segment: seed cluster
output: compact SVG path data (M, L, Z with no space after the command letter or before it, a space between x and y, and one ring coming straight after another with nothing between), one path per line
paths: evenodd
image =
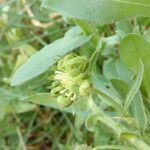
M70 105L80 97L78 96L88 96L91 88L90 83L88 79L86 69L87 71L88 60L83 56L78 56L78 55L74 53L69 53L71 54L68 54L58 62L56 67L55 72L53 79L53 82L51 88L51 92L52 96L56 96L57 97L57 101L61 106L66 107Z

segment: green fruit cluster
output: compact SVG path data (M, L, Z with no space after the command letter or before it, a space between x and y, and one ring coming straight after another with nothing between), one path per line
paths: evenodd
M51 95L57 97L57 101L61 106L66 107L70 105L82 96L85 97L89 96L91 88L90 81L89 83L87 72L88 65L88 61L86 57L82 56L80 56L74 53L70 53L65 56L60 60L58 62L55 68L55 73L53 77L53 82L51 88Z

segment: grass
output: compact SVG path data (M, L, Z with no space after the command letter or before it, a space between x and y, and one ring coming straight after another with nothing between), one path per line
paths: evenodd
M40 6L40 1L27 1L25 5L21 1L13 0L8 1L6 0L2 0L0 6L0 27L0 72L0 150L38 150L42 149L45 150L52 149L50 150L65 149L70 149L73 143L84 143L88 140L87 135L88 135L87 130L83 128L81 131L74 126L75 121L74 116L70 115L48 108L40 106L25 106L25 104L18 101L20 98L24 97L29 94L47 91L47 85L48 79L47 73L23 85L16 88L10 87L10 81L13 74L17 65L17 63L21 64L31 55L29 50L25 49L28 47L23 48L23 45L27 45L31 49L34 51L37 51L49 43L63 36L64 32L69 28L64 22L63 20L59 21L61 18L59 17L53 18L54 13L50 14L39 10ZM42 24L47 24L45 23L53 24L49 27L45 28L37 26L32 22L33 19ZM31 17L26 10L26 6L34 13L34 17ZM26 59L19 60L19 57L24 58ZM21 111L19 113L19 107Z
M0 149L5 150L9 149L13 150L20 149L26 150L27 149L49 149L50 146L52 150L53 149L58 149L60 142L65 143L68 135L67 135L71 130L75 130L73 127L73 121L69 118L71 117L51 109L38 106L35 106L29 111L26 106L24 107L21 102L18 106L18 99L26 94L30 94L44 91L46 88L45 82L42 88L38 86L44 83L42 82L47 80L47 75L44 79L40 77L40 81L38 78L33 86L28 84L15 88L10 87L10 80L12 75L19 56L25 55L25 57L28 57L25 49L22 50L22 45L27 45L31 47L36 51L47 44L62 36L64 32L69 27L65 26L63 22L57 22L56 19L47 19L48 14L44 14L41 10L39 13L40 1L28 1L25 6L21 1L13 0L9 1L1 1L0 10L0 16L1 20L0 23L1 27L0 32L0 36L1 40L0 45L0 105L1 116L0 125ZM43 22L41 24L48 20L54 26L43 29L42 27L38 27L33 24L32 23L31 19L35 19L39 22ZM25 9L26 5L30 6L28 8L34 12L36 12L34 17L29 16L29 15ZM17 113L18 107L22 107L23 113ZM19 34L13 33L13 29L20 33ZM4 13L4 9L8 9L10 10ZM69 135L74 137L76 135Z

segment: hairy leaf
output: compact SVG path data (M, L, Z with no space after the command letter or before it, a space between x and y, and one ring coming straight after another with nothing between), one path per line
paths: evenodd
M33 95L23 99L21 100L26 101L41 105L47 106L58 110L61 111L67 112L79 115L87 115L88 113L86 101L82 100L79 101L68 107L66 107L64 108L60 106L57 102L55 97L52 97L50 93L40 93Z
M66 34L66 36L65 37L54 42L50 44L45 47L40 51L34 54L18 69L14 75L12 79L11 85L14 86L19 84L23 82L33 78L42 73L49 68L49 66L53 65L59 58L60 57L73 50L79 47L85 43L90 40L90 38L89 36L79 35L79 34L75 36L68 36L71 34Z
M66 16L75 18L82 19L88 21L97 22L101 24L106 24L116 21L131 17L140 16L150 16L150 1L148 0L43 0L43 2L42 6L46 8L55 10L61 13Z
M99 121L103 123L113 129L119 136L125 133L137 134L137 131L133 129L128 128L128 127L120 122L120 123L115 121L111 118L110 118L103 114L92 114L94 115L90 115L87 119L85 124L88 130L93 131L95 130L96 123Z
M137 93L135 96L133 101L132 102L132 106L131 104L133 111L133 116L134 116L139 128L143 131L145 130L147 123L147 117L145 112L145 108L143 103L143 99L141 94L142 93L138 92Z
M143 77L144 67L142 62L140 63L139 72L134 82L132 83L130 88L127 94L125 99L125 103L124 107L127 109L130 105L134 97L138 91L141 85L141 84Z
M143 84L142 86L144 87L148 97L150 98L150 68L150 60L149 62L150 56L150 43L141 36L137 34L129 34L129 35L125 37L122 41L121 45L121 49L120 53L122 58L129 68L133 70L136 75L138 71L138 67L141 59L144 65L144 71Z
M129 87L127 83L125 81L116 79L112 79L111 82L111 83L118 93L121 95L122 99L125 99L127 93L129 89Z
M99 95L100 99L104 101L107 104L113 107L121 112L123 112L122 101L120 96L117 92L112 86L110 82L104 77L102 75L101 76L96 64L98 56L99 56L99 52L98 49L97 49L93 55L90 63L91 77L92 83L96 93ZM102 48L100 47L98 48L100 49Z
M122 59L111 58L109 59L104 62L103 69L104 76L108 79L118 79L123 80L128 82L130 80L130 76L129 72L127 68L121 60Z

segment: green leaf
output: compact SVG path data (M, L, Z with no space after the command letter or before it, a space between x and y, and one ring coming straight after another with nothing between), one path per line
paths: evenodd
M101 122L113 129L119 136L125 133L130 133L137 134L137 131L135 130L133 130L128 127L120 122L117 122L111 118L106 116L105 114L94 114L90 115L87 119L85 123L87 129L93 132L95 130L96 124L99 120Z
M146 41L150 43L150 30L146 30L144 33L144 36L145 40L148 40ZM149 17L149 21L150 23L150 19Z
M18 113L22 113L30 111L33 111L36 107L36 105L27 103L25 103L18 101L20 102L17 102L15 107L16 109L17 114Z
M79 35L73 36L69 36L70 34L69 32L65 37L54 42L50 44L45 47L40 51L34 54L18 69L14 75L12 79L11 85L14 86L19 84L23 82L33 78L37 76L42 73L49 68L49 66L53 65L59 58L60 57L73 50L79 47L90 40L90 36L86 36L78 34Z
M39 93L34 95L33 95L26 98L22 99L21 100L30 102L41 105L50 107L54 109L58 109L57 110L71 113L79 115L87 115L89 113L88 110L87 104L85 100L80 100L68 107L64 107L64 108L60 106L57 102L55 97L52 97L50 93Z
M133 28L131 22L128 20L122 20L118 22L117 25L117 32L123 32L124 34L128 34L133 32Z
M35 109L35 105L34 104L24 103L17 100L19 96L11 93L7 88L7 91L6 91L2 89L0 89L0 122L3 118L4 120L4 118L7 114L15 112L16 113L22 113L34 110Z
M116 79L113 79L112 78L111 83L118 93L121 95L122 99L126 99L125 98L129 89L129 87L127 83L125 81Z
M141 16L145 16L149 17L150 15L150 1L148 0L79 0L43 0L42 6L45 8L52 9L57 11L61 13L66 16L75 18L82 19L87 21L96 22L102 24L106 24L116 21L132 17Z
M103 68L103 72L104 76L108 79L116 79L123 80L128 82L130 79L130 75L128 69L125 65L121 60L122 59L115 58L111 58L107 60L104 62Z
M96 64L98 56L99 56L99 54L98 50L93 54L92 59L90 63L91 77L92 84L95 91L97 93L101 100L102 100L107 104L115 108L121 112L125 111L124 110L122 106L122 102L123 102L120 96L117 92L112 86L110 82L104 77L101 75L98 69Z
M148 67L150 55L150 50L149 52L150 47L150 43L149 43L141 36L137 34L130 34L128 35L122 40L121 44L120 53L122 58L129 67L136 73L137 73L139 65L140 60L142 60L144 64L144 66L147 66Z
M79 36L82 32L82 30L79 26L75 26L71 28L65 33L65 37L69 37L67 38L72 37Z
M119 31L119 33L118 31L115 35L104 38L103 39L103 40L105 44L104 48L101 54L103 55L101 56L108 57L109 56L116 55L116 51L115 46L120 44L120 42L122 38L124 35L125 34L121 34L123 33Z
M143 77L144 67L142 62L140 63L139 72L134 82L132 83L130 88L126 96L125 100L125 104L124 105L125 109L129 109L128 108L130 105L134 97L138 91L141 85Z
M141 94L142 93L138 92L137 93L134 97L133 101L132 102L132 106L131 104L133 112L133 116L134 116L139 128L143 131L145 130L147 123L147 117L145 112L145 108L143 103L143 99Z
M142 61L144 65L144 71L143 82L142 86L144 87L146 92L147 92L147 96L148 96L150 100L150 69L150 60L149 62L150 56L150 43L141 36L137 34L130 34L124 38L121 43L121 48L120 53L122 58L129 68L133 70L135 74L137 74L140 60L142 60Z

